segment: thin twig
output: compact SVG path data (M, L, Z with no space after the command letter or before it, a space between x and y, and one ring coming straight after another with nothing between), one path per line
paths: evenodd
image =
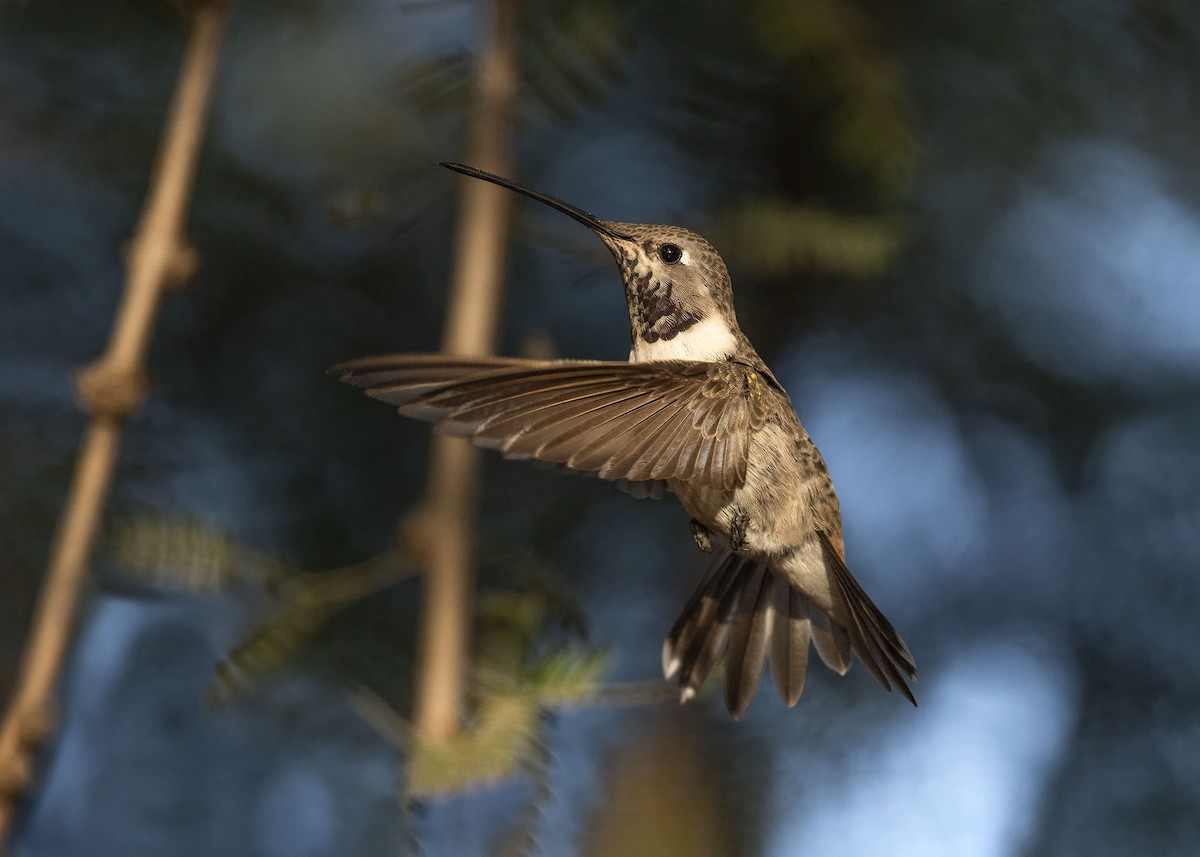
M423 740L436 743L453 737L460 729L468 662L474 554L473 530L478 480L478 452L461 440L438 436L433 443L422 545L427 551L419 641L415 720L416 730ZM443 351L454 354L486 354L494 351L500 307L511 194L489 183L468 180L462 184L462 206ZM511 174L510 130L515 112L517 91L516 18L518 0L494 0L488 40L480 58L477 76L477 111L468 159L471 164L499 174Z
M78 376L81 403L90 416L70 491L56 537L17 684L0 730L0 850L12 825L16 803L33 781L34 756L56 722L52 698L72 634L99 519L107 495L124 420L143 402L147 389L143 364L163 290L181 286L196 269L196 254L182 239L183 214L189 198L229 1L211 0L196 10L150 195L131 246L124 295L106 352Z
M587 707L631 707L655 705L676 701L679 697L678 689L660 680L617 682L599 686L593 694L576 702L557 705L555 709L563 711Z

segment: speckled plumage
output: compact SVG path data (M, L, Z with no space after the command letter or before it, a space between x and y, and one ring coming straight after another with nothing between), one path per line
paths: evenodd
M602 221L568 204L472 168L446 164L457 171L506 186L561 210L591 228L610 249L621 271L630 313L631 347L629 363L403 355L354 361L335 368L345 379L412 416L512 457L534 459L621 482L637 495L655 494L654 486L665 482L691 515L697 544L716 553L699 587L668 636L663 653L664 673L678 678L683 700L693 697L723 654L726 659L726 704L739 717L753 697L767 660L785 703L795 705L804 688L810 642L828 667L845 674L854 651L888 691L895 687L916 704L905 679L916 678L915 664L902 640L845 566L839 505L828 471L784 391L737 324L729 274L719 254L703 237L680 227Z

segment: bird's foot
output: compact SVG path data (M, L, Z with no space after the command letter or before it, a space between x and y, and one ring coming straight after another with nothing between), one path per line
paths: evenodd
M750 516L743 510L739 508L734 513L730 522L729 543L730 548L736 552L744 551L747 546L747 532L750 522Z
M692 535L698 547L702 552L709 553L712 551L712 541L710 531L701 523L693 517L688 524Z

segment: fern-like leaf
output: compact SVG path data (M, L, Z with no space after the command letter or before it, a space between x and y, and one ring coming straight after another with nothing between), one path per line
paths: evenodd
M148 583L195 592L221 591L240 586L274 590L292 571L289 566L266 554L244 547L229 535L215 528L193 520L180 520L147 515L130 519L116 529L113 540L113 551L117 562L126 570Z
M485 784L506 780L516 773L533 747L539 724L539 709L534 699L528 694L505 694L487 697L481 701L471 727L449 741L425 742L418 739L412 743L407 761L406 794L410 799L460 793Z
M336 571L304 575L293 580L285 591L283 599L274 612L245 639L231 650L218 667L205 695L210 704L221 704L241 694L264 676L281 668L321 630L332 615L342 608L398 581L416 571L399 552L393 551L358 565Z
M602 689L602 682L611 669L612 657L608 650L580 650L573 648L562 648L540 661L531 672L530 681L534 694L544 707L555 708L578 706L592 701Z

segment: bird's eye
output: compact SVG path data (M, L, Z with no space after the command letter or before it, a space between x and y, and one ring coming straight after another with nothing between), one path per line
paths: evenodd
M667 243L659 247L658 254L660 259L667 264L675 264L679 262L682 256L682 250L678 245Z

